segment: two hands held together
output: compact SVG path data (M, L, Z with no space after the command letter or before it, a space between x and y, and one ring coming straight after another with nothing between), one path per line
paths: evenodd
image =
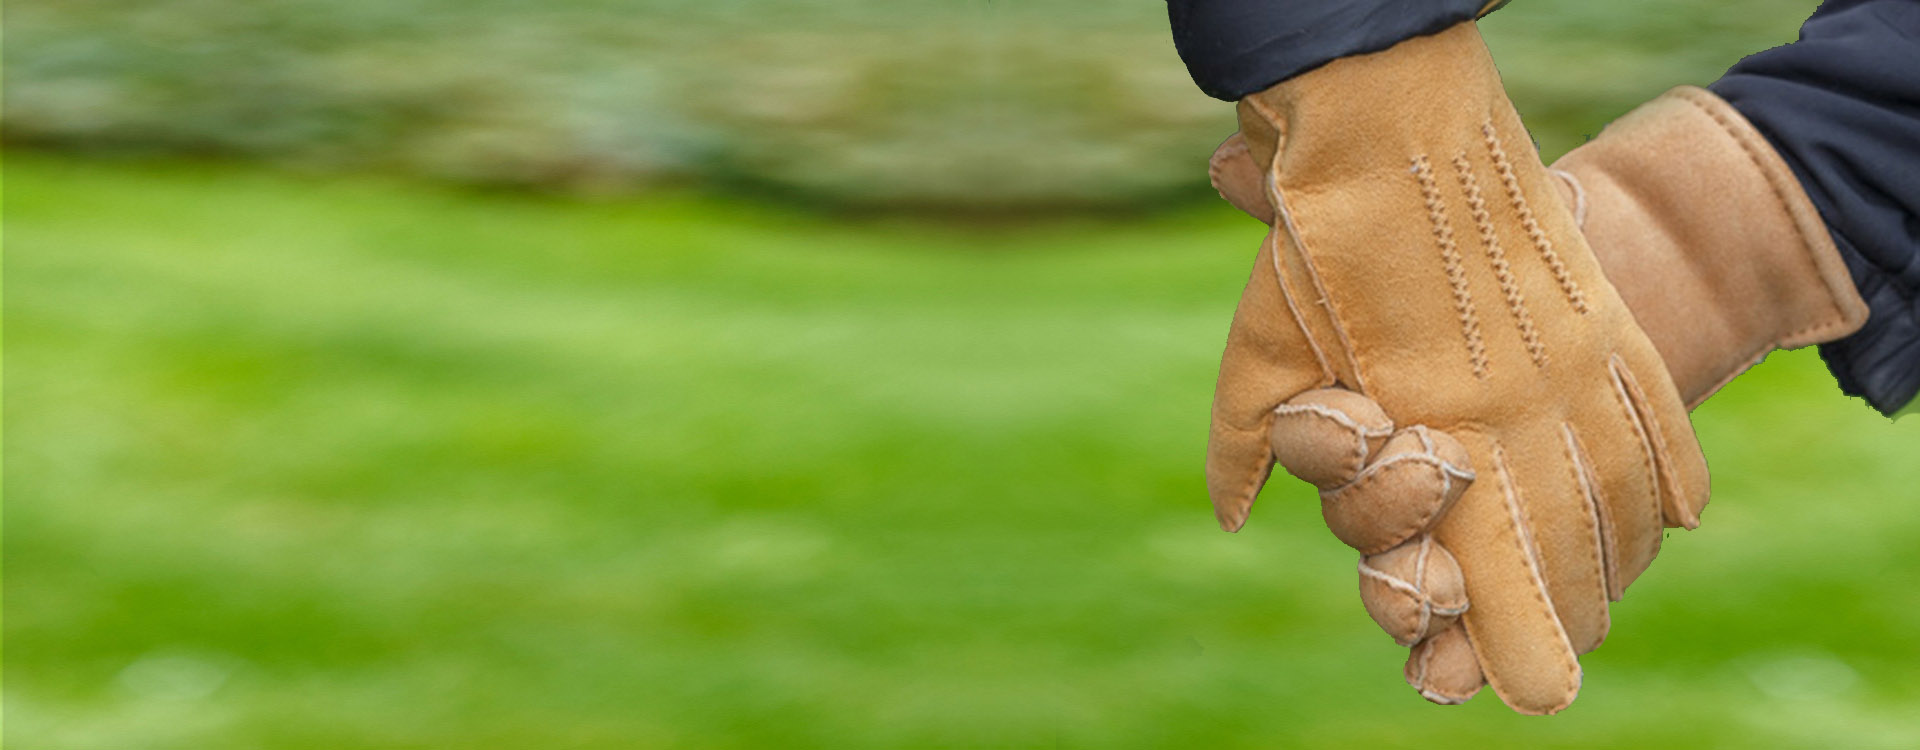
M1404 678L1436 703L1463 703L1486 683L1516 712L1545 715L1569 706L1581 684L1578 656L1598 647L1608 632L1608 608L1654 559L1665 527L1695 527L1708 496L1708 472L1686 411L1770 351L1836 339L1859 327L1867 314L1815 210L1784 163L1733 109L1704 90L1682 87L1629 114L1550 169L1541 163L1473 23L1335 61L1239 101L1240 132L1213 157L1213 182L1227 200L1271 226L1231 326L1215 396L1207 466L1208 488L1222 527L1237 531L1275 464L1320 489L1324 519L1338 539L1360 551L1360 599L1376 622L1410 652Z

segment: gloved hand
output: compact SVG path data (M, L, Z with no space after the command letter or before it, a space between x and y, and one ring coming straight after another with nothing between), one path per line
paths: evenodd
M1693 406L1773 349L1798 347L1840 338L1858 329L1868 314L1816 211L1783 161L1736 111L1706 90L1681 86L1613 123L1599 138L1567 154L1552 170L1605 272L1661 354L1678 392ZM1270 225L1276 216L1265 194L1263 173L1238 133L1220 147L1209 166L1213 182L1225 199ZM1370 613L1386 609L1401 594L1384 591L1363 568L1362 595ZM1447 591L1440 604L1447 612L1467 605Z
M1580 684L1577 656L1597 646L1607 631L1607 605L1652 561L1665 525L1694 527L1707 496L1706 468L1679 397L1656 351L1605 277L1515 114L1474 26L1470 22L1375 53L1338 60L1239 102L1245 145L1278 223L1265 242L1229 334L1216 394L1207 475L1222 527L1238 529L1275 462L1321 489L1323 514L1335 535L1361 552L1363 600L1376 621L1412 650L1406 676L1428 699L1463 702L1485 681L1516 711L1549 714L1570 704Z

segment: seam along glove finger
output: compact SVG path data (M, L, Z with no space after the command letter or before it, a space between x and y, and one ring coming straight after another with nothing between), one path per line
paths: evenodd
M1599 270L1513 112L1474 28L1466 24L1377 53L1340 60L1241 101L1241 130L1275 220L1229 337L1216 398L1208 482L1223 527L1238 529L1275 460L1320 487L1329 528L1363 553L1363 600L1380 624L1401 641L1417 641L1406 676L1427 697L1444 703L1465 700L1484 677L1507 704L1525 713L1552 713L1571 702L1581 682L1577 655L1598 645L1608 629L1607 604L1652 557L1663 521L1691 526L1706 498L1706 470L1683 409L1656 353ZM1456 568L1465 601L1447 588Z
M1771 351L1834 341L1861 329L1868 312L1821 217L1790 168L1756 128L1727 103L1707 90L1681 85L1609 124L1599 137L1565 155L1553 168L1605 271L1653 342L1684 400L1694 406ZM1230 176L1254 167L1247 163L1218 165L1211 172ZM1236 192L1249 187L1229 180Z

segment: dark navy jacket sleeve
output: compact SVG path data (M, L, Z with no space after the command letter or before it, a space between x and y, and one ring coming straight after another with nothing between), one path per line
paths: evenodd
M1167 0L1175 47L1199 88L1214 98L1233 101L1341 57L1383 50L1408 38L1437 32L1478 15L1488 4L1487 0Z
M1804 24L1798 41L1746 58L1710 87L1751 121L1789 163L1822 216L1871 311L1865 327L1853 336L1822 346L1822 355L1844 390L1890 415L1913 401L1920 390L1920 3L1913 0L1829 0Z

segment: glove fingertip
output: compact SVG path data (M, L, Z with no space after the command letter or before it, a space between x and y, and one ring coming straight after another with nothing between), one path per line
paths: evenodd
M1459 705L1473 698L1487 682L1463 628L1455 625L1416 645L1410 650L1404 673L1407 683L1429 701L1441 705Z
M1229 533L1236 533L1243 528L1249 515L1247 508L1234 509L1216 505L1216 518L1222 530Z
M1216 425L1210 441L1206 469L1207 489L1220 527L1227 532L1237 532L1247 521L1258 494L1270 475L1274 464L1263 430L1235 430Z

